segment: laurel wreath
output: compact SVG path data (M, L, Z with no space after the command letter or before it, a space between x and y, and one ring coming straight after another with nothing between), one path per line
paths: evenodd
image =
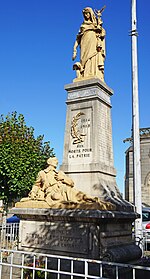
M78 122L82 115L85 115L85 113L81 112L77 113L73 118L71 124L71 135L74 140L73 139L73 144L77 144L83 142L84 142L84 138L86 135L87 134L83 134L78 128Z

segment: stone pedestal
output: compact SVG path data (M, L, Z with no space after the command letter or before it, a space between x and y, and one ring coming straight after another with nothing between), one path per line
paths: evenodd
M136 260L141 257L141 251L139 247L135 245L132 236L131 227L135 217L135 213L129 213L113 211L85 210L51 209L36 209L14 208L12 212L21 218L20 224L19 241L19 246L20 250L31 251L50 254L56 254L60 255L94 259L100 259L119 262L128 262Z
M75 183L75 187L88 194L102 198L113 195L120 196L120 194L116 184L116 171L114 167L113 155L112 136L111 109L111 101L110 99L114 92L103 82L98 79L89 79L82 81L73 83L65 86L66 91L68 92L67 103L66 129L65 131L64 150L63 161L61 169L72 178Z

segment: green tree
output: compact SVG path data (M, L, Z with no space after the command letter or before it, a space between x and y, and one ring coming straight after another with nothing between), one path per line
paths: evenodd
M23 197L27 196L36 178L38 171L46 167L46 162L48 158L54 156L53 149L54 148L50 148L50 142L43 142L44 136L41 135L36 138L34 136L34 127L27 127L24 117L21 113L17 117L17 112L13 112L5 117L1 114L0 121L0 199L2 199L7 203L15 201Z

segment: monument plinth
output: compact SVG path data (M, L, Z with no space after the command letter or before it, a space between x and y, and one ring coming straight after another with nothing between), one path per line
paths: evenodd
M103 199L111 200L115 197L121 199L121 196L117 187L116 180L116 171L114 167L113 153L112 134L111 107L111 97L113 94L113 90L107 86L104 82L97 78L93 78L91 79L81 80L65 86L67 93L67 109L66 124L64 144L64 150L63 161L61 169L73 179L76 187L91 195L95 195Z
M21 250L52 254L95 259L100 259L119 262L127 262L137 260L141 255L141 251L138 246L135 245L132 238L131 225L135 217L134 212L129 215L124 212L92 210L83 210L77 209L73 210L65 209L36 209L16 208L11 211L22 219L21 220L19 234L19 247Z

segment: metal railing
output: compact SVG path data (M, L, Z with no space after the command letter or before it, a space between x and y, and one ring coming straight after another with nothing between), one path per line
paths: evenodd
M150 267L146 267L137 265L123 264L119 263L107 262L96 260L68 257L53 255L20 251L1 249L0 256L0 279L36 279L40 278L49 279L75 279L79 278L92 279L108 278L113 279L131 279L144 278L150 278ZM144 276L148 274L148 277Z
M135 239L135 235L133 231L133 235L132 233L133 240L136 240L136 244L137 242L140 247L142 244L143 249L143 253L149 250L150 244L150 232L147 232L149 231L143 229L143 232L142 230L143 237L141 238Z
M19 223L7 223L5 224L1 224L0 227L0 248L7 249L17 249L19 239ZM139 244L142 243L143 247L143 251L147 251L149 247L148 248L148 244L150 244L150 235L148 231L147 230L143 230L143 238L138 240ZM135 239L134 230L133 232L133 239Z
M34 278L36 279L40 278L51 279L62 279L93 278L98 279L102 278L127 279L137 279L144 277L143 279L150 278L150 267L124 264L85 259L79 259L68 257L52 255L43 254L39 253L32 253L28 252L18 251L18 245L19 223L10 223L12 224L1 225L0 228L0 279L17 279L21 278L28 279ZM148 234L144 233L143 244L144 250L147 250L148 246L147 247ZM149 274L148 277L145 277L145 272ZM148 265L150 266L150 260Z
M19 224L17 223L9 223L7 224L8 223L0 225L0 248L7 249L15 249L15 246L17 250L18 239L19 229Z

